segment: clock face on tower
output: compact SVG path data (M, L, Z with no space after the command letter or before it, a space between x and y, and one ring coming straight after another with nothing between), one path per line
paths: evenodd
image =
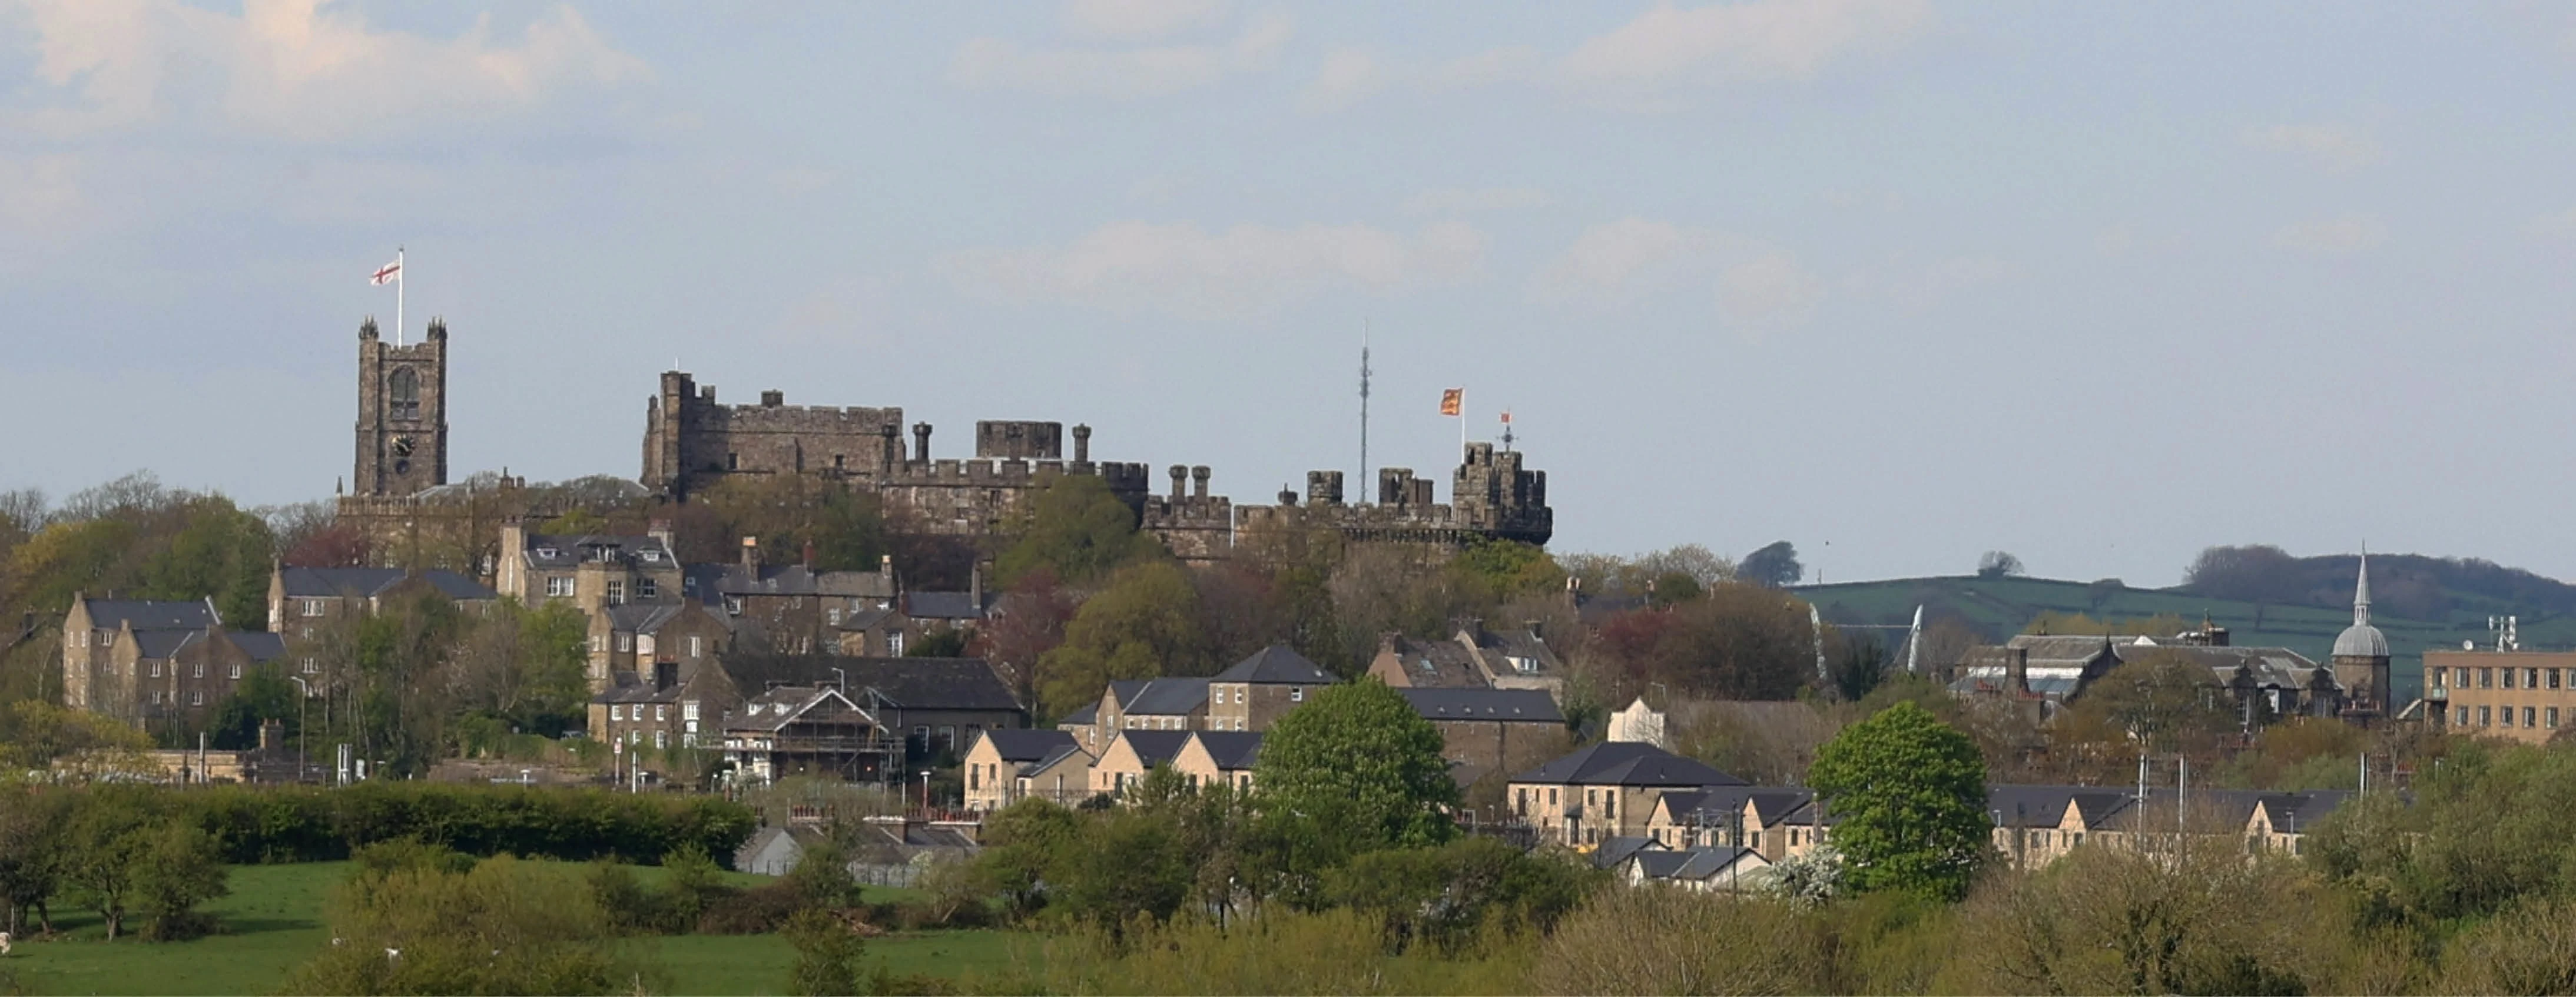
M395 455L399 457L407 457L412 455L415 445L414 439L409 435L396 436L392 442L392 448Z

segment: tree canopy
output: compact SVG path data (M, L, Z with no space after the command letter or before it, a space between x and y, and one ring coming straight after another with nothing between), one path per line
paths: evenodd
M1354 684L1329 686L1314 692L1306 704L1282 717L1265 736L1255 769L1256 796L1266 818L1305 825L1318 840L1345 843L1357 852L1385 846L1416 846L1440 843L1456 831L1445 809L1458 802L1458 790L1448 773L1441 732L1395 691L1371 677Z
M1975 742L1908 700L1845 729L1820 750L1808 778L1833 823L1832 841L1850 864L1848 882L1858 891L1896 891L1945 901L1963 898L1988 846L1989 821L1984 811L1987 769Z
M1749 583L1777 588L1796 584L1804 577L1804 569L1791 542L1784 540L1769 544L1746 555L1737 565L1736 578Z
M1161 555L1160 541L1138 531L1136 513L1110 491L1104 479L1090 475L1065 475L1039 488L1027 501L1026 516L1013 543L1000 555L996 566L1006 586L1037 569L1046 569L1067 585L1081 585L1102 577L1128 564Z

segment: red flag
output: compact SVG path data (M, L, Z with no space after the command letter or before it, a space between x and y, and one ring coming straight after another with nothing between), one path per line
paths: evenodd
M1443 416L1461 416L1463 407L1463 388L1453 388L1444 390L1440 411Z

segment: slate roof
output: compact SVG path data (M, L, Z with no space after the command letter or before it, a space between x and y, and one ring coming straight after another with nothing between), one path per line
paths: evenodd
M892 600L896 594L890 578L876 571L813 571L800 564L764 565L756 571L739 564L708 563L688 565L685 569L684 588L703 601L712 602L722 596L801 596L848 597Z
M666 688L657 688L654 683L645 680L637 672L614 672L611 684L593 697L590 702L605 705L678 701L682 687L679 683Z
M1220 770L1233 771L1252 769L1263 740L1263 734L1259 732L1237 732L1199 731L1194 734Z
M1592 857L1597 868L1611 868L1644 851L1664 850L1664 846L1653 838L1638 836L1613 836L1602 841Z
M1338 679L1311 660L1284 645L1273 644L1251 655L1214 677L1215 682L1296 685L1319 685L1336 683Z
M843 615L836 629L849 632L859 632L873 630L890 618L900 615L893 609L868 607L852 611Z
M649 535L584 534L578 535L547 535L527 534L523 551L517 552L530 566L569 570L585 560L613 559L626 563L678 566L676 556L662 541Z
M404 569L355 567L327 568L286 566L279 570L284 595L289 598L366 597L378 596L411 576ZM420 578L451 600L489 600L498 598L497 592L453 571L441 569L420 572Z
M266 632L228 631L226 637L254 661L265 662L283 659L287 655L282 635Z
M909 593L903 599L907 614L917 619L973 620L985 618L992 598L988 593L986 606L977 606L973 592L942 592L922 591Z
M1543 690L1528 689L1444 688L1402 688L1397 690L1423 718L1434 720L1484 720L1540 722L1562 724L1565 718L1553 697Z
M134 639L138 657L146 659L169 659L182 647L200 637L203 632L198 630L145 630L136 632Z
M1097 723L1099 703L1095 700L1067 714L1058 720L1059 725L1080 725L1085 726Z
M1496 675L1553 675L1561 673L1562 667L1553 649L1537 634L1527 629L1503 630L1490 630L1478 625L1466 631L1478 650L1501 657L1517 657L1530 659L1536 666L1536 671L1521 672L1505 660L1489 660L1486 667Z
M1679 756L1647 744L1632 742L1605 742L1587 747L1512 778L1511 782L1598 785L1695 787L1745 785L1746 781L1694 760Z
M983 730L980 735L983 740L990 742L1001 759L1010 762L1025 763L1042 761L1068 747L1077 746L1072 734L1058 730L996 729Z
M1637 865L1644 877L1652 879L1672 879L1696 855L1696 851L1645 850L1632 853L1631 858Z
M1165 678L1149 680L1126 701L1123 712L1129 715L1185 715L1206 704L1209 697L1209 678Z
M1148 767L1169 764L1196 731L1177 731L1124 730L1119 732L1119 739L1127 742L1143 764Z
M1122 711L1135 701L1137 695L1149 684L1151 680L1135 679L1133 680L1113 680L1108 683L1107 691L1113 702L1117 703Z
M209 603L202 601L163 601L84 598L83 602L94 626L111 630L130 622L136 630L169 629L202 629L218 625L221 621Z
M801 717L812 708L838 696L837 690L827 687L783 686L769 689L749 700L743 710L729 716L724 725L725 730L776 731Z
M1393 640L1386 649L1396 657L1398 667L1414 687L1483 688L1487 681L1464 646L1452 640L1422 642L1400 637Z
M630 603L609 607L606 612L612 631L645 634L656 633L663 626L679 616L685 607L679 604L640 604Z

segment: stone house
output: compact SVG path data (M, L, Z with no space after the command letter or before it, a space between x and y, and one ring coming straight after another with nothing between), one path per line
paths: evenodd
M1648 816L1647 833L1667 847L1677 849L1733 847L1751 848L1772 862L1789 856L1793 828L1788 823L1792 814L1811 813L1806 807L1813 797L1811 791L1798 787L1766 787L1736 786L1664 793ZM1809 834L1800 830L1796 835L1802 842Z
M475 616L486 615L499 593L456 572L440 569L413 572L392 568L315 568L278 565L272 569L268 598L268 631L289 638L290 645L318 638L318 628L381 612L387 606L425 595L450 600L462 612Z
M1104 742L1118 731L1133 730L1182 731L1204 729L1210 708L1210 678L1167 677L1145 680L1116 680L1108 685L1093 717Z
M1184 776L1194 788L1205 790L1226 787L1238 794L1249 793L1253 785L1253 769L1264 737L1263 733L1208 730L1194 732L1170 763L1173 769Z
M1573 737L1554 698L1539 689L1434 688L1397 689L1419 715L1432 722L1443 736L1443 754L1469 782L1487 772L1523 770L1565 753Z
M701 672L712 669L731 645L732 631L727 622L702 606L685 600L680 602L610 606L589 615L586 641L587 669L595 691L614 687L620 675L654 676L665 666L675 666L679 677L669 684L696 678Z
M1084 750L1071 734L1058 730L1034 730L984 729L962 760L964 779L963 804L968 811L990 812L1032 796L1065 805L1074 805L1091 796L1091 770L1094 756Z
M1481 620L1469 619L1446 641L1417 641L1397 635L1384 636L1368 672L1395 688L1489 688L1542 690L1553 696L1561 694L1568 669L1535 625L1500 632L1486 627Z
M1745 781L1704 764L1649 745L1630 742L1602 742L1509 778L1506 798L1514 816L1535 830L1540 839L1586 848L1614 836L1643 836L1656 801L1668 792L1746 785Z
M743 537L739 563L689 565L683 585L690 596L720 611L751 639L783 654L827 652L844 646L843 624L853 617L897 610L898 586L890 556L881 558L877 571L816 571L809 555L806 563L772 566L761 563L757 537ZM901 656L901 637L896 637L888 656ZM882 636L878 645L867 648L871 654L884 650Z
M588 616L610 607L633 604L672 604L683 600L683 571L673 551L668 524L655 522L647 535L546 535L529 533L521 522L503 523L494 589L533 608L550 601L565 601Z
M200 728L251 669L283 662L287 653L277 634L227 630L211 602L94 599L76 592L62 628L61 676L66 707L112 716L143 729L168 733Z
M1027 728L1029 713L985 658L875 657L764 654L736 651L725 658L725 667L736 686L746 691L776 685L827 686L843 690L904 743L908 760L951 759L972 745L979 730Z
M1253 654L1207 681L1207 702L1204 729L1216 731L1258 732L1267 730L1279 717L1304 702L1310 690L1339 682L1336 677L1289 647L1274 644Z
M1078 708L1059 719L1055 728L1074 737L1083 750L1097 757L1105 748L1114 731L1105 731L1098 721L1100 703L1096 701Z
M1767 890L1774 875L1771 861L1750 848L1696 848L1684 850L1648 849L1638 850L1616 866L1618 878L1632 886L1659 884L1699 892L1739 892Z
M1092 789L1095 795L1122 796L1126 788L1140 781L1154 768L1170 766L1190 740L1193 732L1183 730L1120 730L1092 768Z

